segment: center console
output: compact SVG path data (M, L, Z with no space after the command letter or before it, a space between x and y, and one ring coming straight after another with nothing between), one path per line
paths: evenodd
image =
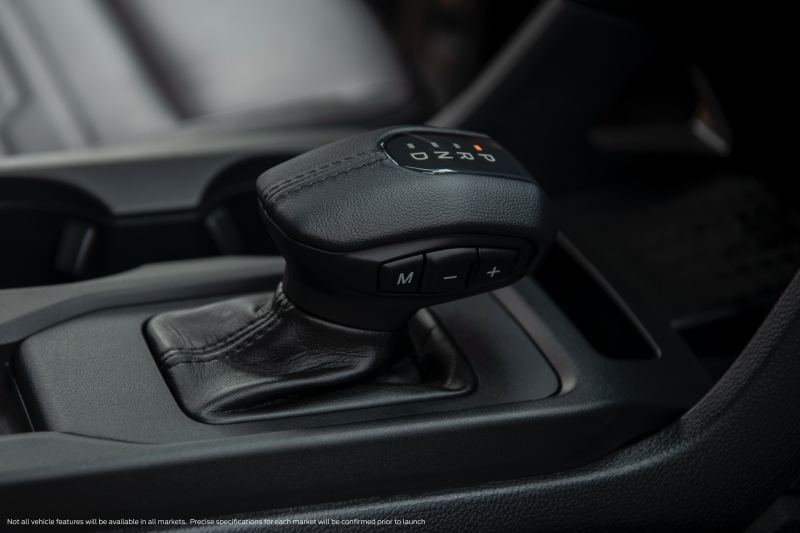
M590 462L671 422L697 402L711 386L701 367L668 323L605 265L587 258L561 233L543 191L512 156L485 135L430 128L397 128L365 133L329 145L323 138L293 151L219 153L212 165L207 154L139 161L170 188L169 175L177 172L174 196L162 205L134 201L136 178L120 172L130 161L59 163L44 168L0 170L0 186L17 192L0 212L8 221L33 219L48 213L52 232L28 245L29 276L0 291L0 353L3 359L0 455L0 496L23 513L43 510L66 517L101 511L110 516L210 516L452 487L566 470ZM148 250L140 267L130 258L123 269L116 251L127 245ZM131 187L130 195L107 191Z

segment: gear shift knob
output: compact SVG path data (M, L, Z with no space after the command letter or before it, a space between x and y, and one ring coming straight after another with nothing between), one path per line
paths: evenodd
M512 283L532 272L551 247L557 231L554 210L541 188L508 152L483 134L419 126L386 128L351 137L308 152L262 173L257 183L260 208L268 230L287 261L283 283L286 296L303 311L337 323L367 330L392 331L400 329L421 308L489 291Z

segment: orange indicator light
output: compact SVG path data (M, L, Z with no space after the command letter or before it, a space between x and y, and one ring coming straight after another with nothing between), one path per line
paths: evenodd
M474 148L478 151L482 151L482 148L478 145L474 145Z

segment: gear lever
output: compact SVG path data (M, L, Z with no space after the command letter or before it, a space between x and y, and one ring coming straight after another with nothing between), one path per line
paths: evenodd
M270 234L287 261L283 284L287 298L306 312L340 324L369 330L390 331L401 329L418 309L503 287L532 272L548 251L557 232L554 212L543 191L511 154L485 135L430 127L393 127L362 134L317 149L267 171L256 182L262 215Z
M194 309L167 312L153 317L146 326L147 339L176 398L188 414L206 423L225 423L410 402L468 394L477 385L469 365L430 313L416 313L422 308L502 287L531 272L550 248L556 233L555 216L543 191L511 155L488 137L478 134L425 127L401 127L372 131L319 148L266 171L258 180L257 189L263 220L286 260L283 282L272 295L251 295Z

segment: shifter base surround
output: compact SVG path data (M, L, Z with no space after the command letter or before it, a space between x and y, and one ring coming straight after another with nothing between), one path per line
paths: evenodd
M450 339L428 312L422 312L411 322L409 332L377 332L346 327L310 315L295 306L278 287L274 295L255 295L228 300L193 309L163 313L152 318L145 327L146 337L173 393L185 412L198 421L215 424L242 422L333 411L356 409L461 395L474 389L476 381L468 364Z

